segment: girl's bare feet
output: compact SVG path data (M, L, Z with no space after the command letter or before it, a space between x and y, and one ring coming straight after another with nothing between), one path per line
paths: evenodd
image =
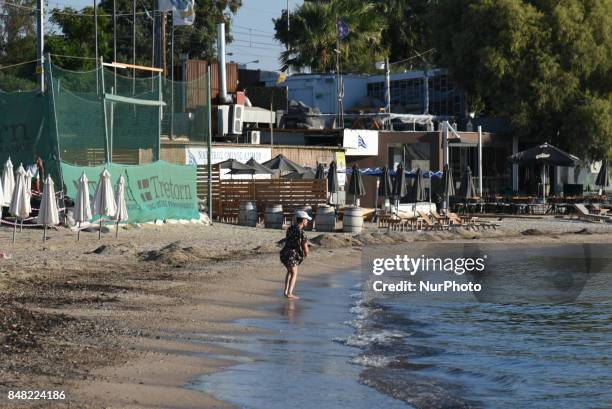
M287 295L287 298L295 300L299 299L299 297L295 295L291 294Z

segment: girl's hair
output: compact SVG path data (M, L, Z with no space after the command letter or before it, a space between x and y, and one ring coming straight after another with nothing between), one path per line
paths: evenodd
M296 217L296 224L300 224L301 223L305 220L307 219L304 218Z

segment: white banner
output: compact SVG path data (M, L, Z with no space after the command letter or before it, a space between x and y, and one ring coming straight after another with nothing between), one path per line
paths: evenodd
M261 163L271 159L271 148L267 147L235 147L213 146L211 154L212 162L214 164L230 159L234 159L242 163L245 163L252 158ZM186 164L207 165L207 149L200 147L186 147ZM251 175L233 175L225 174L230 170L222 170L222 178L246 179L245 178L251 179ZM270 178L270 175L254 175L254 178Z
M345 129L343 135L343 147L346 147L346 156L378 156L378 140L379 132L374 130L365 130Z

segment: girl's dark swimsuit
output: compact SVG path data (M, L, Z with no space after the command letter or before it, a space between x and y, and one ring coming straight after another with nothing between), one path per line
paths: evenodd
M292 225L287 229L285 244L280 253L280 261L287 267L293 267L299 265L304 259L302 243L307 240L307 237L303 230L297 227L297 225Z

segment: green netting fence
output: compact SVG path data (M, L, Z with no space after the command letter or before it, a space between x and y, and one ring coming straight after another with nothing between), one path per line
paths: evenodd
M16 168L19 163L32 164L38 156L43 159L46 171L51 174L57 184L63 183L60 163L92 167L106 164L141 165L158 161L161 155L162 141L166 138L196 141L201 145L207 141L210 129L210 87L208 75L186 82L174 81L164 78L158 73L136 72L140 77L131 76L133 70L110 67L81 72L67 70L52 64L47 57L45 64L46 91L0 92L0 161L5 162L10 156ZM20 89L16 86L12 88L5 85L5 89Z

